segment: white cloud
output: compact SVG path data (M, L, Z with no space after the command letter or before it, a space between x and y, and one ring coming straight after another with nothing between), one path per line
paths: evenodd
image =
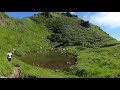
M75 12L70 12L71 14L75 14Z
M112 28L116 28L120 27L120 12L103 12L93 13L92 15L92 11L90 15L90 13L88 14L83 16L83 17L85 20L89 20L91 23L96 24L99 26L102 26Z
M75 14L75 12L70 12L71 14ZM57 12L60 13L67 13L65 12Z
M85 16L84 14L83 19L88 20L89 20L89 15L90 17L91 12L85 12Z

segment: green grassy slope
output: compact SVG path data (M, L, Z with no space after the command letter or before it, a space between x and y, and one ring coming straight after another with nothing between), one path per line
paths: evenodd
M92 47L103 47L117 44L117 40L116 40L108 35L107 33L103 32L103 30L102 30L98 27L89 23L90 22L87 22L81 19L76 17L72 17L64 15L51 12L49 13L45 12L41 15L42 14L38 14L34 16L30 17L30 19L32 19L35 23L41 25L39 24L44 23L47 28L48 28L50 32L51 30L51 35L48 36L48 38L52 43L55 47L64 46L80 46L89 48Z
M48 43L47 35L49 35L47 28L43 25L37 25L30 19L29 18L17 19L6 17L5 18L5 14L1 13L0 14L3 20L3 21L0 23L5 22L5 24L0 26L0 59L0 66L1 70L0 71L0 75L6 75L11 74L14 66L20 64L21 76L24 76L24 74L29 76L30 75L34 76L37 75L37 76L35 77L66 77L66 75L60 73L60 74L51 70L42 69L34 69L34 67L24 64L25 63L19 64L22 62L20 61L16 61L16 57L15 59L14 55L18 55L18 56L22 55L27 52L40 51L49 50ZM10 50L14 53L12 62L8 62L6 58L6 55L9 49ZM46 75L42 72L49 72ZM31 68L30 70L25 68ZM40 74L38 75L36 74ZM22 73L23 72L25 73ZM27 74L28 73L30 74Z
M71 74L69 75L74 75L84 78L119 78L120 76L120 45L115 45L115 46L100 48L89 48L82 50L81 50L76 47L71 47L71 46L63 48L59 48L59 50L63 52L74 53L76 57L77 60L76 65L75 65L66 71L66 73Z
M72 16L68 14L67 15L63 14L59 14L55 12L52 12L48 13L42 13L42 16L40 13L31 17L19 19L17 19L9 17L4 13L0 13L0 76L4 75L8 75L11 74L14 66L20 66L20 72L21 70L20 76L23 77L27 77L54 78L52 77L59 78L67 78L88 77L119 77L120 72L119 67L120 62L119 61L119 46L119 42L104 32L98 27L80 19L73 15L74 16ZM56 50L74 55L76 59L76 65L73 66L69 69L64 72L56 72L48 69L40 68L28 65L16 59L15 56L16 55L20 56L28 52L32 52L41 51L51 50L52 47ZM6 54L10 49L13 53L13 58L11 62L8 62L6 58Z

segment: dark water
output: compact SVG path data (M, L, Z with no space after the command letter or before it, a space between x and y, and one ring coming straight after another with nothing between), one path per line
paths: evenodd
M28 64L40 67L47 68L55 70L63 70L68 68L72 65L75 64L75 59L74 61L73 56L58 52L48 51L44 52L36 53L32 53L32 52L20 57L18 57L18 59Z

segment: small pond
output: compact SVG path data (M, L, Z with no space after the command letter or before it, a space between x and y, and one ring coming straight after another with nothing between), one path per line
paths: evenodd
M73 56L65 54L66 53L62 53L53 51L45 51L43 52L36 53L32 52L28 53L20 57L17 57L18 59L26 63L31 65L40 67L44 68L48 68L54 70L59 70L57 71L62 70L69 68L71 65L75 64L75 58L74 60Z

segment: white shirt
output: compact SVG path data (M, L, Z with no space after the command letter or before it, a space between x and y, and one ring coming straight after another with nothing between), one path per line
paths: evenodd
M12 56L12 53L8 53L7 56L9 58L13 57Z

